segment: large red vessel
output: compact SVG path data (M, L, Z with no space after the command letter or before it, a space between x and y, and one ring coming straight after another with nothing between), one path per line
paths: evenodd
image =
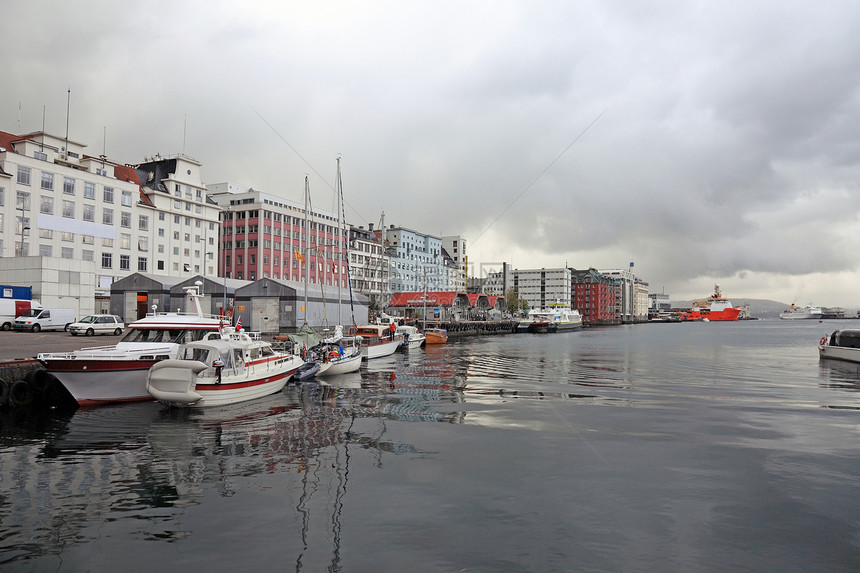
M715 287L715 292L706 301L694 301L690 310L679 315L682 320L734 321L737 321L741 312L741 308L732 306L730 301L723 298L718 283Z

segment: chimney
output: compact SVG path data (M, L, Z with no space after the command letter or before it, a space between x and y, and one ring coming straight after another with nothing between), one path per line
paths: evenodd
M369 231L373 231L374 225L374 223L368 223L368 229Z

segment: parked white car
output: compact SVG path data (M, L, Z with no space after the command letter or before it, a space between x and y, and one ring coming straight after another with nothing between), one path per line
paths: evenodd
M74 323L69 326L68 331L74 336L80 334L91 336L96 334L109 335L117 335L121 334L125 326L121 317L114 315L89 315Z

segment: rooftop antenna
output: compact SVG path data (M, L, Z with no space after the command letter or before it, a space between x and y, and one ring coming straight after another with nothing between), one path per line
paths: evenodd
M103 126L103 152L100 157L102 160L102 165L103 169L105 167L106 153L106 126Z
M70 86L67 91L67 111L66 122L65 145L65 154L69 153L68 152L69 124L70 108Z

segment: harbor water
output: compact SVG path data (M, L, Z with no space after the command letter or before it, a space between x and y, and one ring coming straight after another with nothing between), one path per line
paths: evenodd
M223 408L173 410L152 402L61 412L0 411L0 567L4 571L223 571L227 570L485 572L514 571L860 571L860 366L818 360L817 341L828 332L860 321L761 321L726 323L643 324L542 335L516 334L467 338L370 362L358 373L325 383L309 382L256 401Z

